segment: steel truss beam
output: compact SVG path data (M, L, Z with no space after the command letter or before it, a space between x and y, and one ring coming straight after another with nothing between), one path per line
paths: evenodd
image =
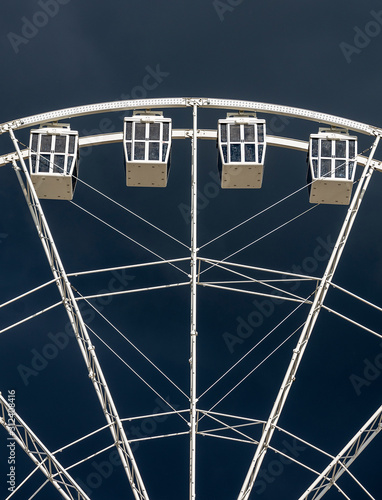
M14 168L22 189L54 277L60 294L89 373L89 377L92 382L111 432L114 443L118 451L133 493L136 500L148 500L148 496L129 443L100 365L77 303L72 289L55 244L41 205L32 182L24 160L21 154L17 140L11 128L9 132L19 157L21 167L28 185L24 185L17 163L13 161Z
M380 135L377 135L370 153L369 159L365 167L350 205L336 243L324 274L316 291L314 299L309 312L303 329L289 365L267 422L263 430L262 435L242 487L237 500L248 500L250 494L273 435L291 387L295 379L297 371L309 340L320 311L341 256L372 174L374 169L370 166L374 154L380 139Z
M298 500L317 500L323 497L323 496L356 459L382 429L382 404L378 409L355 435L349 442L301 496Z
M12 440L18 443L30 458L63 497L68 500L91 500L49 450L43 444L5 399L0 392L0 404L1 408L0 419L0 423L12 437Z

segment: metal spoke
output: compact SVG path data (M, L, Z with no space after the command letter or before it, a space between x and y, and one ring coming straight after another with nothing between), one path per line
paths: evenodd
M191 312L190 325L190 447L189 470L189 500L194 500L196 497L196 490L195 486L196 478L196 443L197 421L197 406L196 383L196 363L197 315L196 303L197 285L197 267L198 263L197 254L198 250L197 243L197 116L198 106L195 102L193 105L193 123L192 146L191 188L191 303L190 308Z

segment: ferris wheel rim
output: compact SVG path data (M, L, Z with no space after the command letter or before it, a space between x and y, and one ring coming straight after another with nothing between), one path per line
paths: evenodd
M338 116L307 109L255 101L215 98L184 97L158 98L111 101L60 109L26 117L13 119L0 124L0 135L12 129L16 130L68 118L74 118L94 114L141 109L162 108L188 108L194 105L201 108L227 109L287 116L343 128L367 135L382 135L382 128Z

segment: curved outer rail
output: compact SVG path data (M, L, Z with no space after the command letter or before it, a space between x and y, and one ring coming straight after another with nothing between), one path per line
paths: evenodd
M329 114L294 107L250 101L213 98L160 98L156 99L142 99L106 102L63 109L44 113L23 118L16 119L0 124L0 135L11 128L15 130L49 122L93 114L128 110L162 108L191 107L195 104L202 108L218 108L267 113L288 116L340 127L359 132L368 135L382 135L382 129L374 126Z

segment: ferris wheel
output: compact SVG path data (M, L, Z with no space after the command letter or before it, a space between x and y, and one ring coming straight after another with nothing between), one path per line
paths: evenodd
M43 304L27 314L5 314L1 341L27 331L38 337L44 323L67 320L34 351L30 367L19 363L18 375L25 384L20 391L1 385L1 422L12 445L12 460L25 452L31 464L24 474L15 473L16 461L6 465L9 481L6 498L132 498L139 500L154 498L238 498L277 498L293 486L293 499L320 499L328 492L335 498L350 498L347 481L360 492L358 498L375 498L351 467L382 429L382 408L376 400L374 409L363 421L355 408L346 425L347 437L336 450L326 450L317 432L297 434L287 426L299 410L289 404L302 369L307 379L314 354L311 340L320 335L319 316L327 314L360 333L355 344L364 338L381 339L382 332L326 303L327 295L335 292L380 314L382 306L337 282L335 274L374 171L382 172L382 163L375 158L382 129L348 119L309 110L258 102L211 98L160 98L110 102L64 109L18 119L0 125L1 134L10 136L11 151L0 156L0 173L12 171L29 210L29 224L35 227L52 275L25 289L25 279L15 280L18 294L1 298L0 308L5 312L23 300ZM38 407L24 408L20 399L37 376L39 384L61 354L73 357L72 365L61 368L62 382L74 372L83 395L70 399L57 413L87 413L83 424L67 423L67 434L40 432L31 425L39 411ZM314 224L324 217L338 230L331 244L313 250L314 257L296 257L308 265L280 261L281 254L301 250L303 238L315 237ZM119 114L119 127L82 135L75 123L99 114ZM284 124L296 118L307 130L305 139L277 135L276 118ZM288 169L278 174L279 162L271 153L277 150L297 154L288 162L300 162L292 184ZM93 167L95 153L109 147L103 159L105 175ZM308 229L289 229L317 213ZM272 491L280 476L288 483L289 466L293 483ZM209 171L201 153L214 158L215 165ZM167 478L163 474L161 460L171 463ZM218 462L224 446L229 447L228 458ZM182 181L188 191L188 199L179 194ZM262 224L261 219L277 209L281 219L271 215ZM107 182L119 184L116 197ZM113 475L118 473L118 486L112 486ZM49 392L57 381L47 380ZM100 240L96 235L97 227L103 232ZM275 257L276 267L266 265ZM214 129L204 127L214 121ZM224 364L220 354L225 349Z

